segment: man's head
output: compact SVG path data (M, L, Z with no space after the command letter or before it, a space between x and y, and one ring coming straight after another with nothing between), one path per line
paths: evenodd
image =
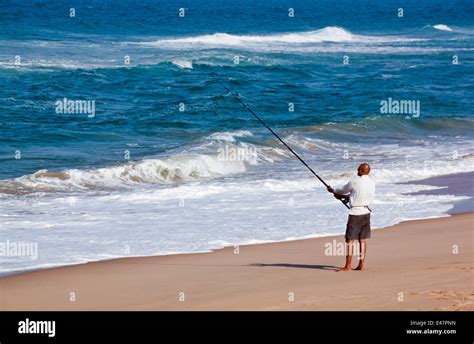
M366 163L362 163L358 168L358 175L360 176L367 175L369 174L371 169L370 165Z

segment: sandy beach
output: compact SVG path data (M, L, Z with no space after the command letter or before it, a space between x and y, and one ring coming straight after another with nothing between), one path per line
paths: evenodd
M345 257L327 254L343 240L342 236L317 238L286 242L223 248L210 253L188 254L139 258L126 258L44 270L0 278L0 310L7 310L462 310L474 310L473 271L473 243L474 213L465 213L448 217L404 222L390 227L374 230L368 244L366 271L334 272L343 262ZM353 268L358 263L355 258Z

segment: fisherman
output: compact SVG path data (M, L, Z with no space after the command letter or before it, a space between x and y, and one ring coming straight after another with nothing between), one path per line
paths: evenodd
M360 271L364 270L364 261L366 253L366 239L370 238L371 234L370 221L370 215L371 211L370 206L374 198L375 188L375 184L369 176L371 168L369 164L363 163L358 168L357 176L352 177L347 184L340 189L335 190L330 186L327 187L328 192L333 193L336 198L340 200L348 199L350 207L348 220L345 235L345 239L347 246L346 263L344 267L335 271L350 271L353 252L353 244L354 240L358 240L360 253L359 259L359 263L356 269Z
M370 213L371 211L369 207L373 200L375 189L375 185L368 175L370 172L370 166L366 163L361 164L358 169L358 175L354 177L341 189L335 190L324 181L286 142L282 140L278 134L274 131L244 102L240 96L236 94L228 87L217 81L229 93L249 112L279 140L308 170L322 183L326 186L328 191L333 194L338 199L349 209L349 217L345 237L347 245L346 265L342 268L335 271L350 271L351 267L353 241L358 239L360 248L359 264L356 270L364 270L364 262L366 250L366 239L370 238Z

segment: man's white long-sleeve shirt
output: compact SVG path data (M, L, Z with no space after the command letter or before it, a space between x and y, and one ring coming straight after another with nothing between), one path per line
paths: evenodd
M367 175L360 176L356 175L350 179L348 183L341 188L334 191L340 195L345 195L349 193L350 205L351 207L349 211L349 215L363 215L371 212L369 210L367 207L371 205L373 201L375 192L375 184L373 180Z

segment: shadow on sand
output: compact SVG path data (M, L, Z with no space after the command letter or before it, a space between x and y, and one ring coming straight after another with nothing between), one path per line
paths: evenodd
M312 269L327 270L336 270L340 268L335 266L322 265L318 265L298 264L289 264L285 263L275 264L265 264L259 263L257 264L252 264L249 266L262 267L279 267L300 268Z

